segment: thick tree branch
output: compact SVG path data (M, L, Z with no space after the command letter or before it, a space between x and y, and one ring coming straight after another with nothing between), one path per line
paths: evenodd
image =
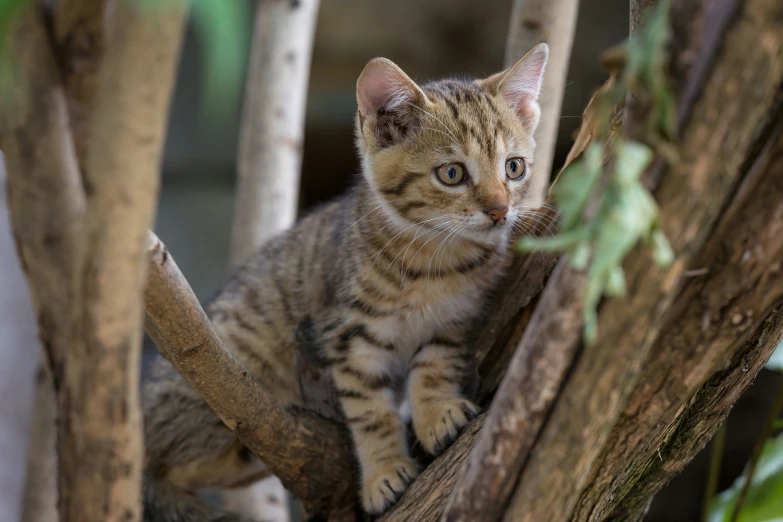
M86 226L85 260L81 280L83 308L79 326L83 341L70 347L63 377L60 425L65 433L60 445L61 493L60 509L63 520L123 520L140 518L140 494L142 435L137 385L140 362L141 290L144 282L146 229L152 224L157 197L159 168L170 100L182 36L184 11L173 5L156 13L154 20L140 7L123 1L116 6L106 50L106 62L101 69L94 115L90 125L94 135L87 154L87 170L84 174L89 216Z
M540 42L547 42L549 46L549 60L546 68L540 101L542 116L535 135L536 143L535 168L540 175L537 179L540 183L532 189L543 195L547 190L551 174L559 126L562 105L579 7L579 0L515 0L512 9L505 53L505 66L510 67L528 51Z
M291 226L295 221L298 205L299 187L305 107L316 18L320 0L304 0L296 1L271 0L258 3L240 139L237 196L232 232L231 265L235 267L243 264L265 240Z
M583 275L574 272L562 261L551 276L520 342L519 347L492 404L484 428L471 452L444 518L448 522L482 520L497 520L502 514L505 504L512 492L518 475L555 398L565 374L571 364L581 336L581 294L583 286Z
M607 449L580 499L576 515L579 520L601 520L612 512L626 512L653 495L665 482L685 465L708 439L718 424L711 421L725 415L733 401L725 402L721 395L737 396L752 378L774 348L783 330L775 334L770 325L783 323L779 307L783 297L783 176L783 118L779 111L777 127L757 159L706 247L693 265L702 271L690 278L665 319L661 337L656 342L641 376L609 438ZM713 416L695 408L692 402L721 402L721 408ZM700 443L686 443L688 451L681 447L686 440L680 432L683 422L691 424L689 436ZM658 458L658 451L675 452L664 467L652 463ZM746 366L756 368L750 375L737 379L736 371ZM700 426L689 420L694 415L710 421ZM760 360L748 358L747 353L758 349ZM760 346L759 335L771 346ZM683 405L688 405L689 411L682 414Z
M82 171L86 168L89 146L90 126L95 107L98 90L99 71L105 50L106 0L58 0L54 6L54 37L57 47L57 55L71 119L71 130L80 167Z
M58 81L58 71L50 48L41 10L31 8L21 12L5 37L9 56L15 56L16 75L3 77L8 81L5 102L0 104L0 147L4 154L8 179L9 209L19 256L26 274L35 310L46 369L38 383L33 425L40 429L40 446L31 448L23 518L28 522L57 521L56 504L57 469L55 447L55 408L54 385L60 385L67 352L77 341L75 328L80 308L78 276L81 272L83 239L82 228L86 212L86 205L72 141L64 93Z
M324 513L341 504L348 495L355 495L355 475L350 438L345 430L333 423L304 412L293 415L283 409L261 383L257 382L224 347L192 291L163 244L150 232L148 277L144 295L147 330L163 354L201 395L222 420L252 450L260 457L289 490L302 500L311 512Z
M134 520L140 518L141 428L137 392L141 290L144 274L145 231L152 221L157 190L157 175L171 88L181 38L182 10L160 11L155 21L124 1L116 6L116 26L107 45L107 66L103 68L92 126L97 138L87 154L88 173L83 191L60 79L42 20L43 13L36 7L27 8L16 22L9 44L21 70L12 79L10 102L2 103L2 145L8 164L11 208L17 242L36 305L40 332L52 372L58 405L59 507L61 520L96 521Z
M721 52L713 67L683 137L680 160L664 179L657 193L664 227L677 258L666 272L649 270L648 254L639 250L631 254L625 264L630 296L621 300L609 300L601 310L598 343L584 350L558 401L523 474L505 520L569 520L581 493L587 485L587 479L600 463L599 456L637 378L648 351L661 331L664 315L680 287L685 269L690 266L720 214L723 203L745 173L742 162L756 154L755 139L781 85L783 28L776 12L781 6L772 0L758 0L745 3L739 19L727 33ZM760 36L768 43L749 52L744 43Z

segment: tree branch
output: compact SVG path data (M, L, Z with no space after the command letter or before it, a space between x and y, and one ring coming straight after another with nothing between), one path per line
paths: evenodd
M232 268L240 265L271 236L291 226L297 216L304 120L310 64L319 0L289 3L278 0L258 3L240 135L239 172L230 257ZM258 483L245 488L222 491L223 505L231 511L251 516L262 516L273 507L264 502L268 495L257 494L255 490L260 487L275 489L282 498L287 495L276 478L271 478L263 485ZM280 502L274 509L288 509L287 503Z
M105 50L105 38L106 0L58 0L54 5L54 36L57 47L57 55L71 119L71 129L79 165L83 171L86 167L89 147L90 126L95 107L98 88L99 72Z
M783 299L783 219L769 217L783 215L783 120L779 110L777 126L756 160L705 248L693 266L707 269L707 274L690 278L665 318L661 337L656 341L641 376L609 438L606 448L577 506L577 520L600 520L611 513L624 513L650 497L688 462L709 438L734 401L726 402L724 395L738 397L742 390L762 366L783 333L780 306ZM717 402L716 411L711 413L697 409L694 401L701 404ZM690 425L688 436L700 442L686 443L686 434L681 433L683 423ZM670 454L666 466L658 465L659 453ZM692 419L710 420L701 425Z
M528 51L540 42L547 42L549 46L549 58L545 73L540 102L541 110L541 119L535 134L536 143L535 168L540 174L532 190L539 194L544 194L548 189L557 139L562 105L579 7L579 0L515 0L513 4L505 53L505 66L510 67Z
M581 336L581 296L584 276L574 272L562 260L550 278L520 342L516 353L491 406L484 428L471 452L458 485L455 489L444 517L449 522L481 520L496 520L501 516L519 474L550 409L566 372L571 364Z
M316 18L320 0L302 0L294 2L279 0L272 0L258 3L241 130L239 153L239 172L236 207L232 232L231 267L241 266L265 240L292 225L297 214L305 107Z
M0 148L3 152L7 170L9 209L18 252L33 300L46 369L38 383L33 424L42 430L41 446L31 449L23 519L32 522L57 520L56 505L57 456L55 450L55 408L54 386L60 386L68 350L79 340L75 328L80 308L78 276L81 272L83 240L82 229L86 211L86 204L70 132L66 101L43 21L44 12L32 7L21 11L5 37L8 55L15 57L15 75L3 75L7 82L4 102L0 104Z
M344 428L305 412L292 415L283 409L261 383L252 378L246 369L226 350L184 277L163 244L149 232L149 266L145 295L146 328L162 353L200 394L226 425L267 464L272 473L314 513L325 512L341 504L345 496L355 495L355 476L350 438Z
M741 20L729 30L683 137L680 162L671 169L657 192L666 231L677 259L666 272L650 270L647 254L638 250L631 254L625 264L630 296L624 299L606 301L600 313L599 339L594 347L585 348L561 394L524 471L505 520L570 520L580 495L587 485L587 478L600 464L600 455L634 385L651 346L661 331L664 316L678 292L685 268L690 266L714 225L726 200L744 174L742 160L755 156L755 136L769 109L773 106L783 73L780 45L783 40L781 21L773 15L779 7L771 0L745 2ZM761 34L770 45L750 52L742 42L754 41ZM738 90L723 88L730 77Z
M97 136L87 154L88 173L83 191L59 75L38 6L27 8L16 21L10 44L20 69L11 82L11 101L2 104L1 143L8 162L11 209L17 242L37 309L39 328L53 376L58 405L59 507L61 520L100 521L131 520L140 518L141 428L136 386L140 351L140 290L144 277L144 233L151 223L157 191L157 175L169 100L179 49L183 16L180 10L159 12L154 22L132 5L119 2L114 13L118 22L107 45L107 64L102 70L92 128ZM112 278L106 277L111 266Z
M61 392L60 423L63 434L59 451L61 469L60 508L63 521L118 520L140 519L140 497L142 434L137 387L141 345L141 291L145 276L145 231L152 224L158 189L158 175L170 100L182 37L184 11L173 5L157 12L153 20L143 8L123 1L116 6L95 102L95 110L90 126L94 135L87 154L87 171L84 175L89 213L85 231L84 267L80 278L83 306L79 325L82 341L69 347Z

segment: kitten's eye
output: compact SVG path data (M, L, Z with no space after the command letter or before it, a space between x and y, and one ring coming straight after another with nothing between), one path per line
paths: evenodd
M436 175L440 181L447 185L457 185L465 179L465 171L463 166L458 163L450 163L441 166L436 169Z
M520 179L525 175L526 171L526 164L524 159L518 157L510 159L506 163L506 173L509 179Z

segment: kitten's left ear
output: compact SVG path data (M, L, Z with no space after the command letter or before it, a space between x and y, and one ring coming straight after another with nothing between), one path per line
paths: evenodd
M392 61L382 58L375 58L366 65L357 82L357 98L359 109L360 129L364 127L365 121L372 130L379 146L384 147L398 143L417 127L421 109L428 101L423 91Z
M482 86L491 91L501 95L509 106L516 110L531 134L538 125L540 117L540 109L538 101L549 51L547 43L541 43L536 46L514 65L505 71L494 75L482 81Z

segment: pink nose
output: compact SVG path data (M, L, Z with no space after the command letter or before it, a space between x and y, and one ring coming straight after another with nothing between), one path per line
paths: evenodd
M501 207L496 207L485 211L494 222L497 222L503 219L507 214L509 209L506 205Z

